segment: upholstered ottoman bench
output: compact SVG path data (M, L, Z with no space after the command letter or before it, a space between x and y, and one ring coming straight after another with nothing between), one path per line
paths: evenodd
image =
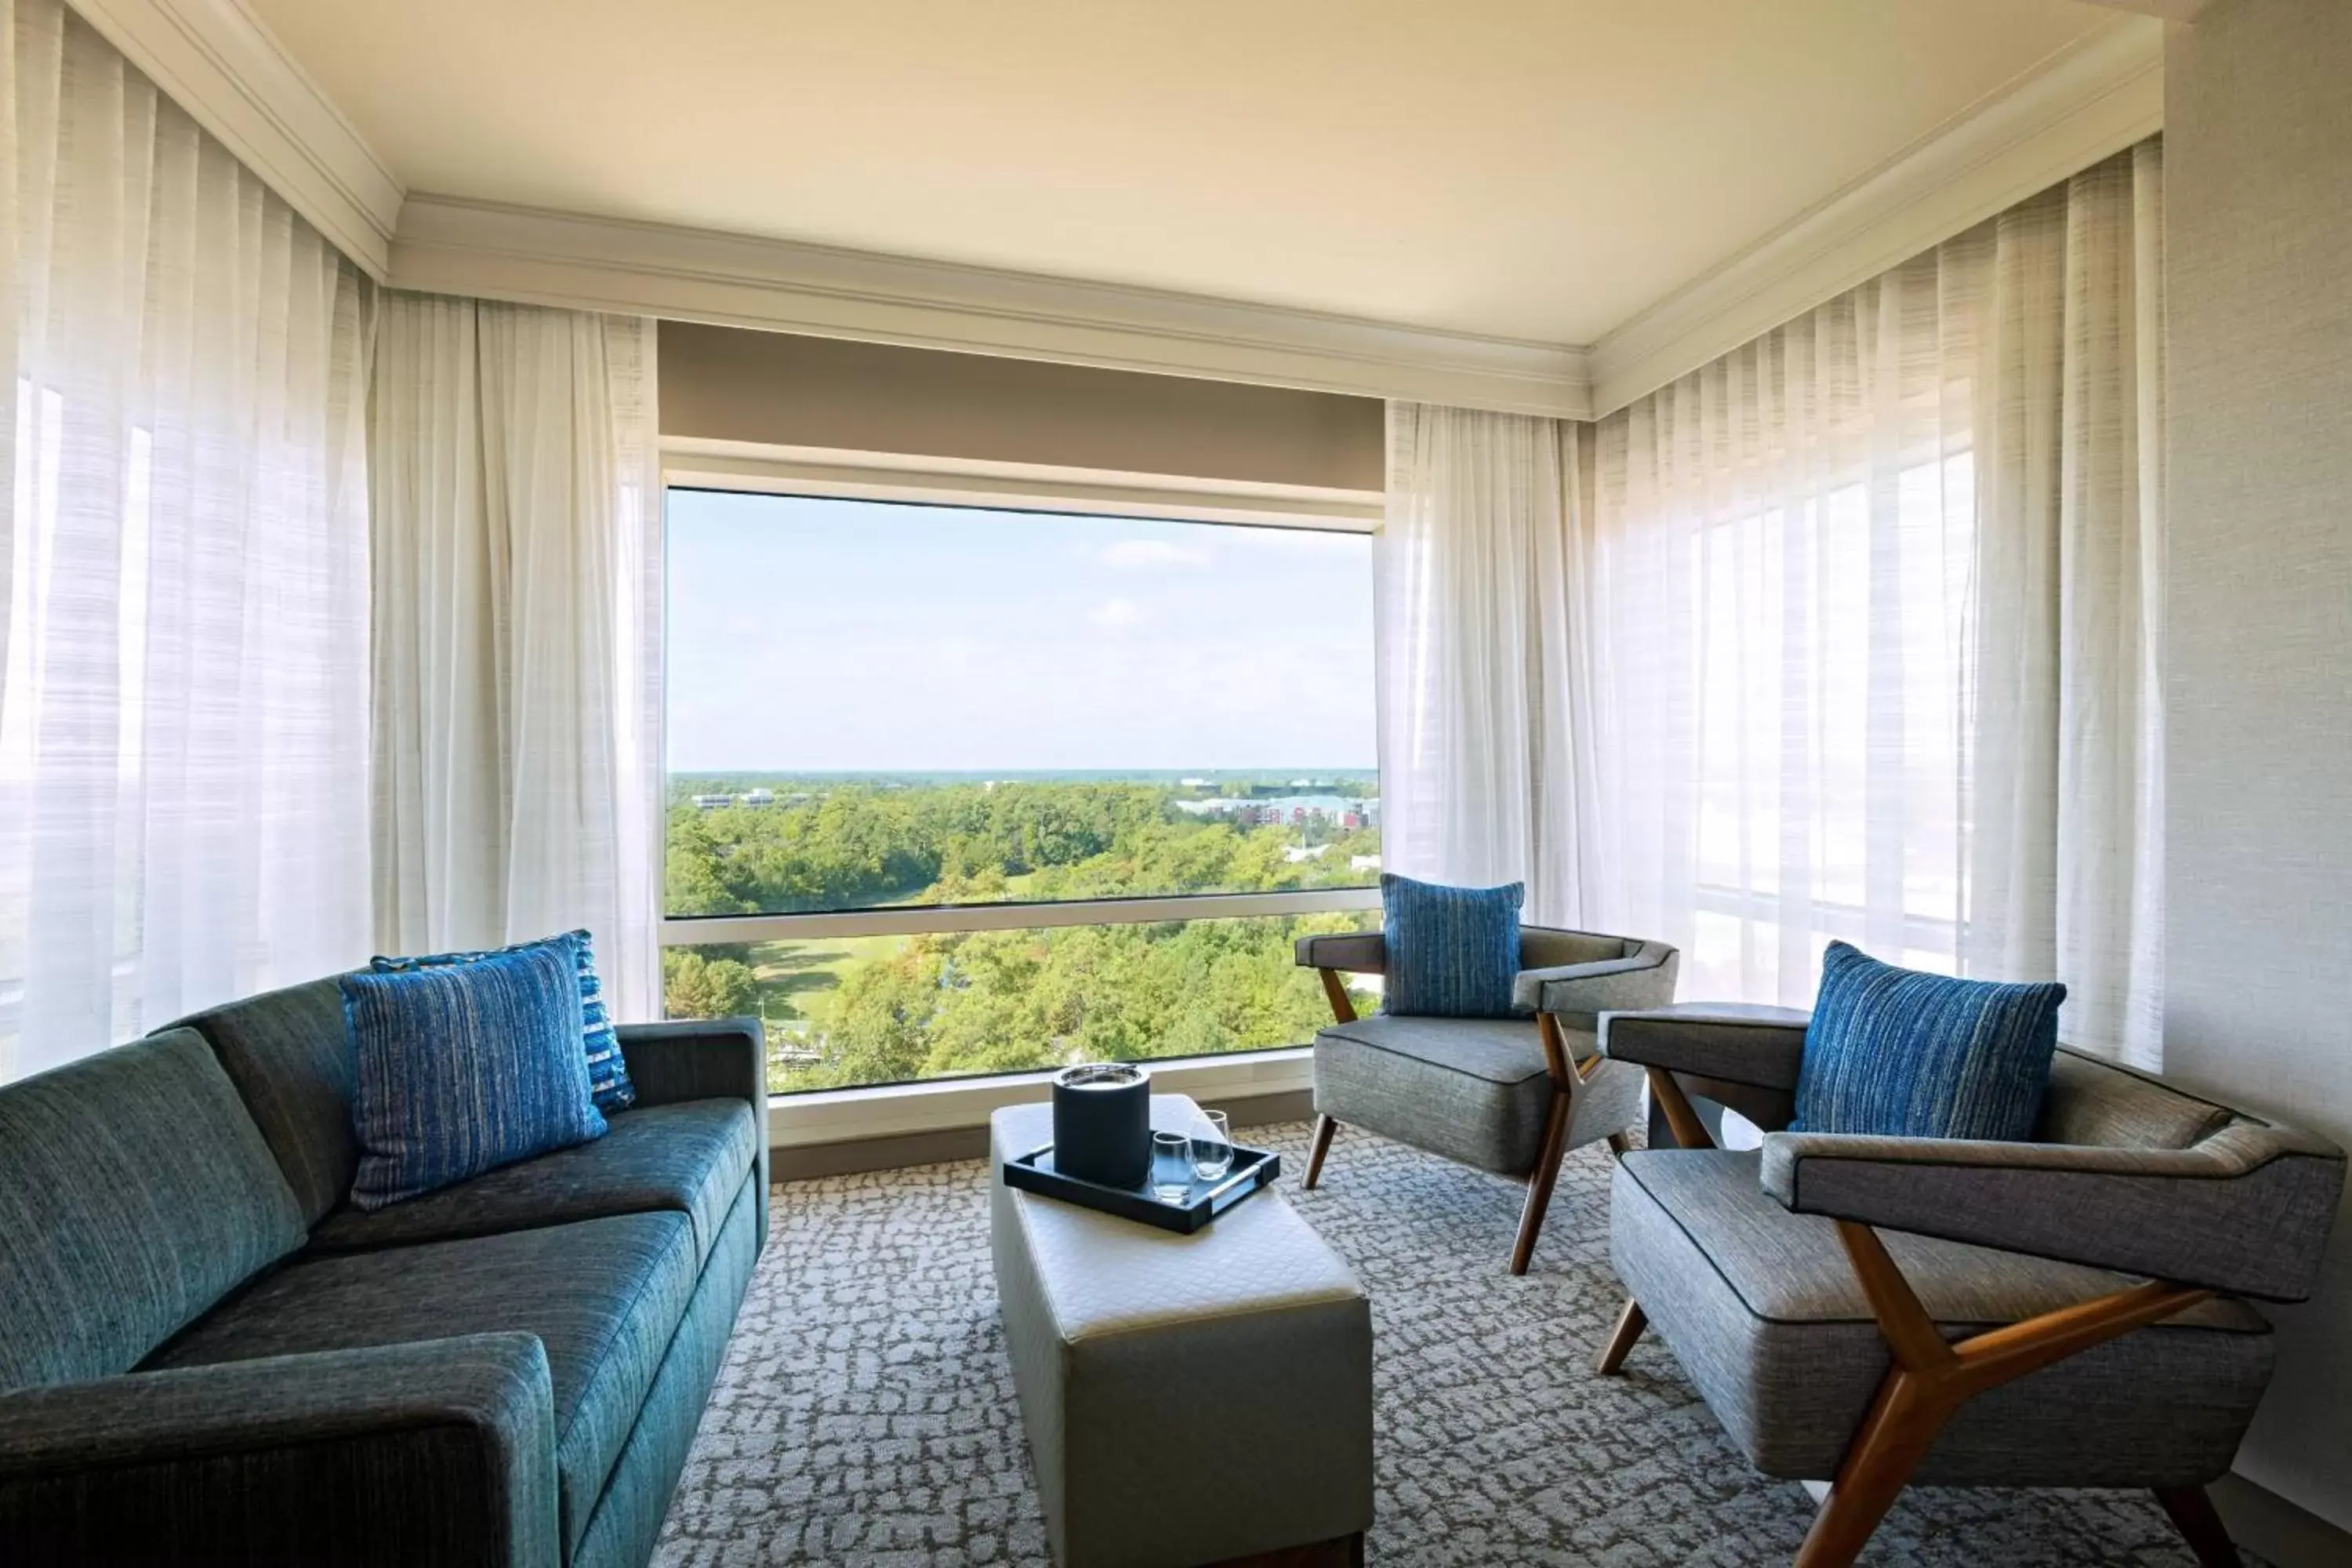
M1051 1109L1043 1103L998 1110L992 1119L992 1243L1003 1321L1052 1547L1061 1568L1181 1568L1277 1560L1286 1568L1359 1563L1372 1511L1371 1333L1368 1299L1349 1268L1276 1192L1260 1192L1192 1236L1181 1236L1006 1186L1002 1163L1052 1141ZM1153 1125L1181 1129L1194 1108L1181 1097L1154 1096Z

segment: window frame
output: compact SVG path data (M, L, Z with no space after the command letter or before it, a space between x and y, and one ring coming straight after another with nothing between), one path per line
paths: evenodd
M1259 527L1286 527L1377 536L1384 515L1384 494L1256 481L1217 479L668 437L662 438L663 549L667 553L669 491L687 489ZM1378 886L1265 892L1146 895L1107 899L900 906L774 914L660 916L657 930L661 948L852 936L904 936L1370 910L1381 907ZM1022 1071L770 1094L771 1144L787 1147L981 1127L996 1106L1036 1100L1052 1074ZM1311 1048L1304 1044L1152 1061L1154 1082L1172 1093L1268 1095L1311 1088ZM667 859L667 814L657 853Z

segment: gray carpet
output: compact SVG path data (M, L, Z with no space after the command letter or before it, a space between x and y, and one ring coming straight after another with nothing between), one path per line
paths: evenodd
M1607 1260L1605 1151L1571 1157L1530 1274L1515 1279L1504 1268L1524 1189L1355 1131L1342 1132L1318 1192L1299 1191L1307 1127L1256 1128L1248 1137L1283 1152L1287 1195L1357 1270L1374 1301L1380 1489L1370 1556L1378 1564L1774 1564L1790 1561L1814 1510L1801 1488L1757 1476L1729 1446L1662 1343L1645 1338L1619 1379L1598 1378L1589 1362L1622 1299ZM1045 1564L1047 1557L996 1311L987 1242L985 1171L978 1162L780 1185L773 1229L656 1557L663 1564ZM2140 1494L1922 1491L1898 1504L1864 1561L1886 1565L2191 1564L2158 1510Z

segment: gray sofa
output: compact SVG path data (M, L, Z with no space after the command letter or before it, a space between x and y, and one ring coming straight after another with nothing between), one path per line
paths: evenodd
M521 1163L371 1215L346 1204L358 1157L350 1115L355 1075L335 980L321 980L215 1009L131 1044L0 1089L0 1563L614 1566L648 1560L766 1232L768 1194L763 1040L752 1020L624 1026L619 1037L639 1099L599 1141Z
M1655 1327L1738 1448L1765 1474L1835 1483L1797 1561L1801 1568L1844 1568L1906 1485L2150 1488L2204 1564L2237 1563L2203 1487L2227 1471L2273 1370L2271 1326L2250 1300L2300 1301L2311 1294L2345 1184L2345 1155L2329 1142L2063 1048L2055 1059L2035 1142L2009 1142L1790 1132L1808 1016L1779 1008L1683 1006L1609 1016L1601 1032L1605 1055L1643 1068L1675 1145L1631 1154L1616 1169L1611 1210L1612 1258L1631 1298L1599 1365L1613 1374L1647 1327ZM1695 1098L1738 1110L1766 1130L1760 1151L1715 1148Z

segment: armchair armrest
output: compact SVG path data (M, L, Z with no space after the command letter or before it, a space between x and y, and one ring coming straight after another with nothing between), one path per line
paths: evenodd
M1809 1015L1795 1009L1734 1004L1683 1004L1628 1012L1612 1012L1600 1023L1601 1050L1607 1057L1724 1083L1792 1094L1798 1083Z
M742 1016L710 1020L677 1020L617 1026L616 1035L640 1107L709 1099L743 1099L751 1104L757 1124L757 1245L762 1251L769 1233L770 1148L766 1047L762 1025L757 1017Z
M2242 1118L2189 1149L2173 1150L1788 1132L1769 1132L1764 1142L1760 1181L1768 1193L1792 1210L2272 1300L2305 1300L2312 1292L2345 1181L2345 1156L2329 1142L2308 1134Z
M1521 1009L1555 1015L1569 1027L1596 1031L1600 1013L1657 1007L1671 1004L1678 966L1678 951L1664 942L1628 943L1632 951L1619 958L1520 970L1514 983L1513 1004Z
M1295 962L1297 966L1358 973L1385 973L1384 935L1376 931L1311 934L1297 938L1295 943Z
M491 1333L420 1342L165 1370L19 1390L0 1396L0 1561L185 1564L233 1562L253 1568L329 1563L425 1568L552 1568L562 1560L551 1386L543 1348L530 1333Z

